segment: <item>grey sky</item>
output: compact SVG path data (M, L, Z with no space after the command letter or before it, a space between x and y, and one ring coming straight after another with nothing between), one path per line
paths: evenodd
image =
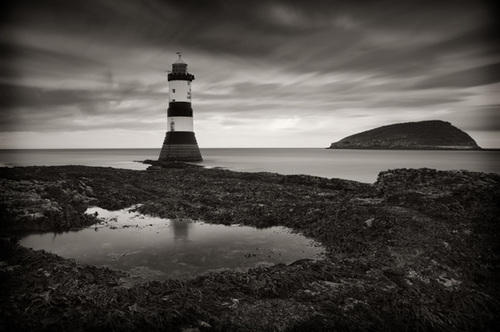
M20 0L3 2L0 38L0 148L104 147L160 147L167 127L168 86L165 72L176 59L176 52L180 50L196 78L193 84L193 104L196 136L201 147L322 147L353 133L392 123L437 119L445 120L466 131L483 147L500 147L500 55L495 33L494 8L483 1L235 1L161 1L157 0L111 1Z

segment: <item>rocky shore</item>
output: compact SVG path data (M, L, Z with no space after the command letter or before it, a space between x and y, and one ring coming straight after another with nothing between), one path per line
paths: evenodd
M268 173L244 173L202 168L181 164L171 164L166 168L156 165L145 171L76 166L0 168L0 227L3 237L0 243L0 330L108 330L131 331L144 330L217 331L448 330L496 330L499 323L499 301L500 175L461 171L438 171L430 169L398 169L381 172L375 184L300 175L283 175ZM94 224L98 220L83 213L89 206L98 206L110 210L130 207L139 203L138 212L161 217L199 219L209 223L240 224L262 227L280 225L289 227L321 242L328 249L327 258L319 261L308 260L251 269L247 272L223 272L209 274L185 281L173 280L130 284L124 272L82 264L42 251L35 251L19 246L16 241L22 233L37 231L62 231Z

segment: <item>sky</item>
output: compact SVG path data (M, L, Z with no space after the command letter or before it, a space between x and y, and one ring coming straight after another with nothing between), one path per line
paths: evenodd
M327 147L332 143L352 134L389 124L428 120L444 120L467 132L482 148L500 148L500 44L498 38L497 9L491 3L479 0L431 1L418 0L364 1L305 0L301 1L245 0L94 0L78 1L56 0L4 0L0 7L0 148L161 148L167 127L168 90L167 73L180 51L195 79L192 84L195 135L201 148L230 147Z

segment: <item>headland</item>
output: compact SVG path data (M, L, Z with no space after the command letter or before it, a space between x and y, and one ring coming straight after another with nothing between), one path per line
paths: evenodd
M476 142L466 133L448 122L436 120L401 123L384 126L369 130L346 137L337 142L331 144L329 149L380 149L403 150L476 150L480 149Z

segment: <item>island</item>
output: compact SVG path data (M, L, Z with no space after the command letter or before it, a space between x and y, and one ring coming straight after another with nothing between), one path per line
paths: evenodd
M329 149L386 149L409 150L476 150L481 149L477 144L468 134L454 126L451 123L439 120L432 120L428 121L412 122L394 124L380 127L352 135L344 138L337 142L331 144Z
M144 171L82 166L24 167L0 168L0 330L11 331L333 331L472 330L497 330L500 314L499 298L500 174L464 171L442 171L431 169L394 169L381 172L374 184L310 176L236 172L172 163L166 168L156 165ZM325 258L316 260L308 259L252 268L245 272L228 270L210 273L186 280L144 281L133 279L123 271L83 264L42 250L33 250L20 245L17 240L27 232L61 232L91 225L99 221L95 216L84 213L91 205L113 210L136 206L137 211L145 215L174 219L187 218L211 223L260 227L284 226L320 242L326 249Z

